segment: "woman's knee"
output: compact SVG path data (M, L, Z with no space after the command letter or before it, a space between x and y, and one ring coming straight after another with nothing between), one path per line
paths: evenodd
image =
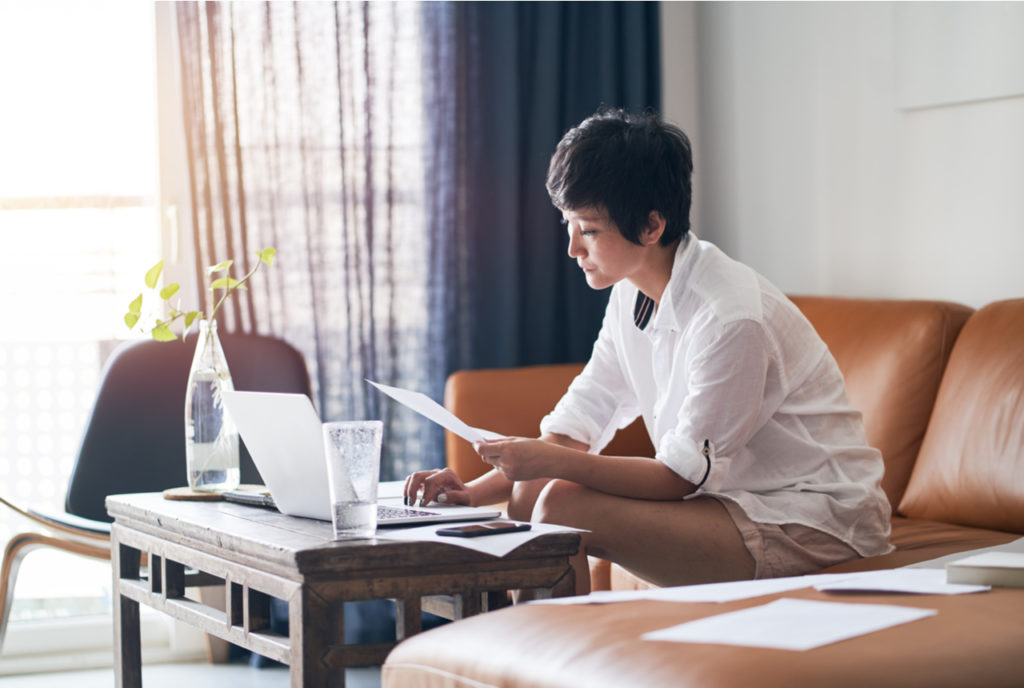
M507 511L510 518L520 521L530 521L539 494L547 481L546 479L528 481L518 481L514 483L507 507Z
M568 480L554 479L547 483L538 496L533 511L531 520L538 522L552 523L579 527L583 504L586 494L592 492L587 488Z

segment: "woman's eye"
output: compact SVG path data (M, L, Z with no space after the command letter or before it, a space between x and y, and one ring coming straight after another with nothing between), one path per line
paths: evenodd
M580 236L590 236L596 234L595 230L587 230L581 229L579 232Z

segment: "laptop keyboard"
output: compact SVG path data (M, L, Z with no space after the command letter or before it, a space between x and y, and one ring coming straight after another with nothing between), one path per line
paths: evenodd
M392 520L413 517L434 517L435 513L403 506L391 506L378 504L378 522L384 524ZM228 501L269 508L277 508L271 496L263 492L245 491L229 491L221 495Z
M378 522L385 522L389 520L401 518L429 516L435 515L431 512L424 511L405 507L401 507L387 506L378 504Z

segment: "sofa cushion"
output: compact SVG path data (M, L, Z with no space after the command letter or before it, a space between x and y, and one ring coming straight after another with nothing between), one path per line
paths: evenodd
M907 516L992 529L1024 533L1024 298L993 303L977 311L965 325L952 352L918 459L899 510Z
M906 518L897 516L892 519L892 531L890 540L896 551L874 557L860 558L822 570L821 573L835 573L896 568L927 561L960 552L1002 545L1020 538L1019 534L1002 531L969 527L933 521ZM592 581L596 573L599 582L607 587L592 586L595 589L628 590L643 590L657 586L618 565L609 565L603 560L591 560ZM596 561L602 562L606 566L598 567Z
M851 404L862 413L868 442L881 451L885 464L882 486L893 506L900 503L925 433L932 408L954 341L972 311L969 307L942 301L891 300L795 296L791 298L810 321L828 346L844 376Z
M892 519L891 542L896 550L887 554L874 557L857 559L825 569L820 573L834 573L897 568L928 561L956 553L1002 545L1021 538L1018 534L988 529L976 528L920 519L912 519L898 516Z

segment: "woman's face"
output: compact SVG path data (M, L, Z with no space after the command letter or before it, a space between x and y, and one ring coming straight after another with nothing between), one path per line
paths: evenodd
M594 289L604 289L633 276L644 267L645 247L631 242L625 238L603 208L587 208L563 211L563 217L568 227L569 237L568 254L584 272L588 285Z

